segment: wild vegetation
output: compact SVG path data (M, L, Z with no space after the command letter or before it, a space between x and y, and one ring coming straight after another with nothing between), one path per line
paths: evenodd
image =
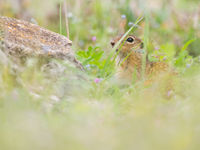
M46 149L99 150L109 150L114 149L118 150L147 149L169 149L182 150L187 149L194 150L199 149L200 130L199 126L200 122L199 116L200 112L200 96L199 92L200 84L200 0L109 0L68 0L67 4L69 27L69 37L73 42L73 48L77 58L85 66L85 73L64 61L51 59L58 66L47 71L41 66L41 60L36 58L29 58L23 66L19 66L14 63L0 50L0 149L4 150L41 149ZM178 76L171 76L169 80L173 80L173 90L165 91L165 85L169 79L159 79L147 87L143 80L126 85L122 85L115 77L115 50L110 45L111 39L120 33L120 23L124 20L128 21L125 30L139 37L144 41L149 60L154 61L164 61L170 64L178 72ZM65 17L63 6L63 1L55 0L0 0L0 15L27 20L38 24L48 29L66 36ZM143 18L137 25L136 23L139 18Z

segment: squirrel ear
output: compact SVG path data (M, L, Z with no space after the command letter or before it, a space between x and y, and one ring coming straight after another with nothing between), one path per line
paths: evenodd
M120 34L124 34L125 33L125 29L127 22L126 16L124 15L122 15L121 18L119 25L119 32Z

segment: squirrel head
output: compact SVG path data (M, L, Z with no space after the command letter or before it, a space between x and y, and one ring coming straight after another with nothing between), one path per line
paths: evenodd
M128 54L132 51L136 50L141 49L143 48L143 44L142 40L133 35L129 35L127 36L126 36L122 42L120 44L116 50L117 52L120 51L119 54L127 55ZM121 39L123 35L119 35L110 42L111 46L114 47L117 42Z

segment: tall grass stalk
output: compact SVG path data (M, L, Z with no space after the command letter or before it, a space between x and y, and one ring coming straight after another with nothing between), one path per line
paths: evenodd
M64 0L64 8L65 18L65 22L67 35L68 39L69 37L69 27L68 16L67 5L68 7L67 2L68 1Z
M144 81L145 77L146 63L147 51L147 47L149 39L149 17L147 11L145 14L145 23L144 38L144 53L142 59L142 78Z
M116 48L117 50L117 46L118 48L120 44L125 38L137 25L137 24L143 20L143 17L139 17L135 22L129 29L121 38L112 49L111 53L109 54L106 60L106 62L102 70L102 73L106 72L106 69L109 65L111 58L114 56L115 52ZM105 77L105 73L104 76L102 77ZM113 61L112 62L113 64Z
M62 34L62 2L60 1L59 14L59 20L60 22L59 24L60 28L59 26L60 34Z

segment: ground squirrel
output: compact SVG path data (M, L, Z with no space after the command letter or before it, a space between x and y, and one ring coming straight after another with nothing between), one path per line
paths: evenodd
M116 72L117 78L124 80L131 81L132 81L135 74L136 80L141 79L142 75L142 71L143 55L144 51L143 48L143 44L142 40L133 35L129 35L125 37L125 38L119 46L119 48L115 50L118 54L118 58L117 65L118 65L117 70L117 74ZM155 76L161 73L162 72L168 71L170 67L169 66L167 63L163 62L150 62L146 57L146 63L144 71L146 79L147 78L151 78L149 77ZM121 39L123 35L120 35L113 39L110 44L111 44L113 48L117 42Z
M39 26L22 20L18 20L13 18L5 17L0 16L0 49L10 56L17 58L29 56L35 56L52 57L61 59L68 60L73 63L79 68L83 69L83 67L79 61L75 59L73 52L71 48L72 42L66 37L56 33L50 31Z

